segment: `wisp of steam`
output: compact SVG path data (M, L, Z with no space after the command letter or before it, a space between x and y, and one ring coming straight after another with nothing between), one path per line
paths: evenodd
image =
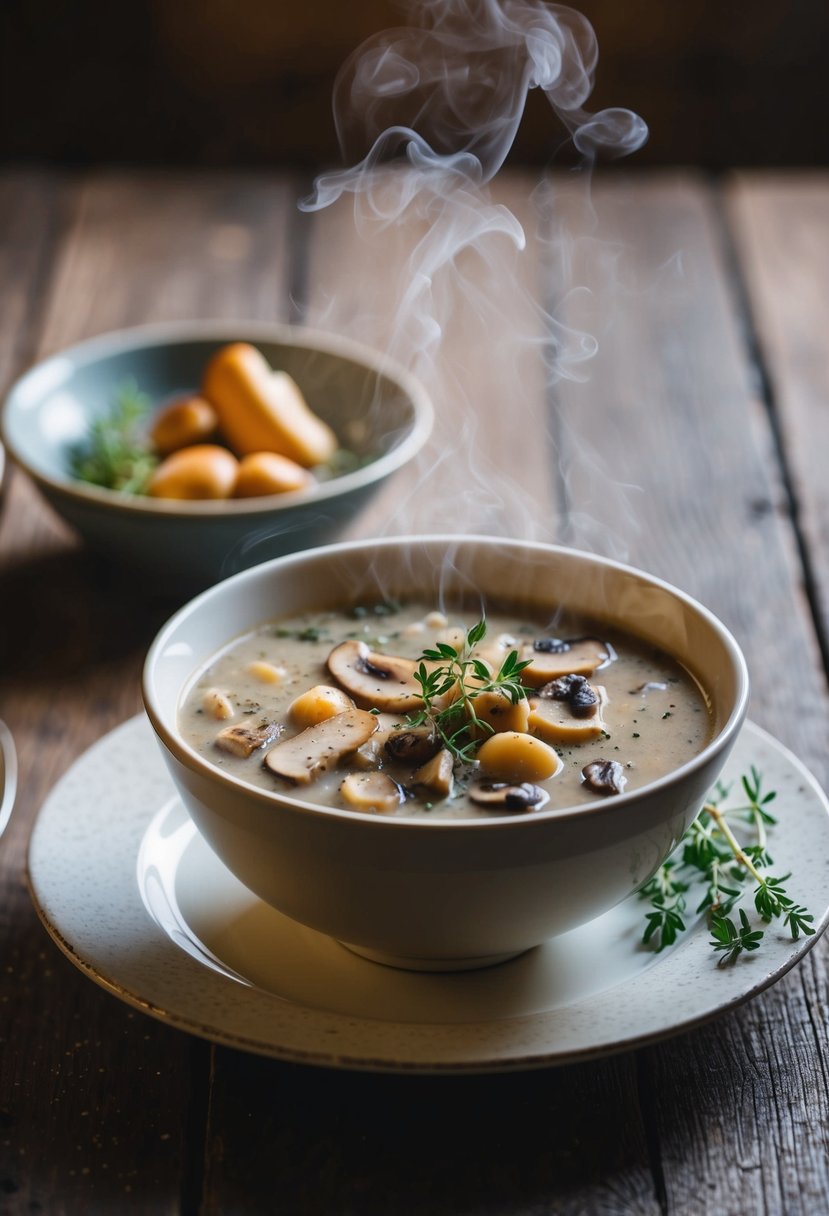
M304 211L347 208L366 249L366 273L331 285L326 299L310 310L309 322L379 344L426 383L435 401L438 425L421 469L402 491L398 484L384 530L396 533L469 531L550 540L557 535L556 503L528 495L526 487L555 461L544 399L560 378L579 378L597 346L592 336L568 328L545 303L550 293L538 289L541 198L522 197L519 210L495 197L491 183L512 146L530 89L541 89L552 109L550 156L567 140L577 149L581 168L589 170L597 158L627 154L644 144L648 130L629 109L586 110L597 60L597 42L589 21L570 8L537 0L415 0L411 26L379 33L357 49L338 74L333 99L336 129L347 168L320 176ZM500 405L485 435L481 433L476 403L483 392ZM503 453L510 448L528 476L523 487L503 473ZM557 283L559 302L570 285Z

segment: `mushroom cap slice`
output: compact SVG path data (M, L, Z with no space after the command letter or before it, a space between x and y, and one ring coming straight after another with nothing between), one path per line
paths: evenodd
M530 664L520 673L523 684L538 688L562 676L570 674L589 675L614 656L609 645L596 638L582 638L567 642L556 639L539 639L522 645L520 658ZM540 649L548 640L551 644L551 649Z
M598 710L600 703L599 693L587 680L585 676L577 674L568 674L557 679L542 687L539 692L540 697L566 702L573 716L580 718L592 717Z
M441 749L442 743L437 731L428 726L421 726L389 730L384 742L384 749L388 757L398 763L412 765L422 765L433 757Z
M403 801L404 795L399 785L385 773L378 771L371 772L349 773L344 779L340 787L340 792L343 798L353 809L368 812L387 813L394 810Z
M452 755L445 747L419 768L412 776L412 786L418 790L422 790L441 798L451 797L454 783L454 763Z
M297 735L276 744L265 756L265 764L275 775L297 784L307 784L365 743L377 729L376 716L360 709L351 709L308 727Z
M215 740L216 746L232 755L242 758L249 758L255 751L276 739L284 728L279 724L264 721L257 726L249 724L239 724L228 726L219 732Z
M405 718L399 715L384 713L373 714L377 722L377 729L373 735L355 751L350 759L350 765L363 769L374 769L382 767L385 756L385 743L393 732L402 728L405 724Z
M598 710L592 717L576 717L568 701L544 697L531 697L528 729L533 734L551 744L578 744L600 738L607 730L603 715L604 708L608 699L604 686L596 685L595 690L598 696Z
M328 656L327 664L329 672L360 707L377 709L394 713L408 712L420 708L423 704L419 686L413 676L418 665L415 660L373 652L364 641L348 640L335 647Z
M549 796L544 790L529 782L516 783L500 782L479 782L469 788L469 799L477 805L492 810L522 811L538 808L548 800Z
M627 779L622 766L618 761L612 760L597 759L585 765L582 770L585 786L595 792L604 796L620 794L624 791Z

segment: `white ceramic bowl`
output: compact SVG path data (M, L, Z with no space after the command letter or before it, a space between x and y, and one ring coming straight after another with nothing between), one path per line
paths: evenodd
M188 322L141 327L104 335L55 354L28 371L10 390L2 413L2 429L10 454L27 471L48 501L96 547L127 568L160 581L195 589L264 560L334 540L382 483L418 452L432 431L432 406L421 384L387 358L345 338L282 325L245 322ZM109 410L120 385L131 379L158 404L199 387L206 362L221 345L241 340L257 345L273 367L288 371L300 385L313 409L331 425L343 445L368 458L363 466L307 490L275 496L224 501L177 501L121 494L78 481L69 472L69 449L85 436L91 419Z
M144 675L145 706L182 799L207 841L232 872L260 897L289 916L334 937L379 961L420 969L472 967L499 961L599 915L634 891L671 852L715 782L745 715L749 685L744 659L732 636L708 610L662 581L617 563L559 547L484 538L436 537L339 545L278 559L223 582L186 605L164 626L148 653ZM338 607L377 595L437 602L461 594L504 602L504 587L515 609L565 605L666 649L695 675L711 700L714 736L702 752L676 771L646 787L575 809L463 821L391 818L315 807L248 785L210 765L181 739L177 726L178 700L195 671L234 637L268 620L306 609Z

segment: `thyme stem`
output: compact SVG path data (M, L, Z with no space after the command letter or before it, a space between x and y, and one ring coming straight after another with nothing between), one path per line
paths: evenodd
M703 810L716 822L717 826L727 841L738 863L746 869L758 883L762 884L764 879L750 859L743 850L733 833L724 815L714 803L709 802L704 805Z

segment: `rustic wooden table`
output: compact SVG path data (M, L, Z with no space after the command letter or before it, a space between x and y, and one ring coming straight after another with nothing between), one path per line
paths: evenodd
M20 472L12 477L0 524L0 713L17 736L21 776L19 802L0 852L0 1211L4 1213L217 1213L488 1214L593 1213L816 1213L829 1211L827 946L822 942L774 988L722 1019L672 1040L597 1062L517 1075L445 1078L372 1076L292 1066L210 1045L132 1010L87 981L51 944L33 911L25 885L26 844L36 814L53 783L96 738L140 709L139 672L145 647L173 604L103 567L53 516ZM829 177L748 175L718 181L678 174L603 178L594 188L595 227L572 248L576 279L595 289L558 302L598 330L602 345L585 381L564 381L546 391L541 376L521 376L504 410L504 385L486 375L458 316L446 349L473 388L480 448L522 487L503 502L515 528L542 518L544 535L619 553L700 597L733 629L745 649L753 677L752 717L792 747L824 783L829 778L826 673L829 656L829 503L824 469L829 447ZM110 172L78 177L28 170L0 176L0 380L7 384L36 358L84 336L143 321L202 316L295 320L325 313L330 284L339 283L383 314L394 277L389 257L370 258L335 212L299 221L292 204L308 185L283 176L183 177ZM540 245L526 262L529 289L554 302L562 281ZM525 219L534 181L506 175L496 193ZM571 207L567 184L552 183L535 200L556 216ZM369 535L391 511L388 496L352 529ZM521 400L538 425L522 437L513 412ZM587 236L609 240L600 259ZM397 531L419 526L411 513Z

